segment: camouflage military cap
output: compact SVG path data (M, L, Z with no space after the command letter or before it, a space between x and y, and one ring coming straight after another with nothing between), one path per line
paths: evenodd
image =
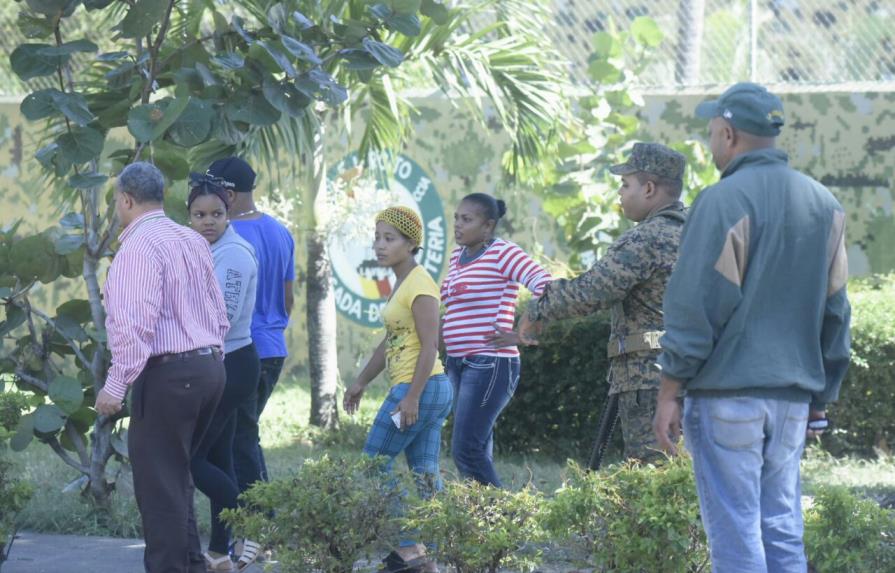
M683 175L686 161L683 155L663 145L655 143L635 143L629 157L625 163L614 165L609 168L610 172L617 175L626 175L641 172L676 181L683 181Z

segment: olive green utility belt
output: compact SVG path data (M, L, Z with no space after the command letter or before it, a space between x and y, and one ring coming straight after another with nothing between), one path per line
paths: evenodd
M659 338L665 333L662 331L650 331L629 335L622 338L611 338L608 344L607 350L609 358L635 352L655 350L660 350Z

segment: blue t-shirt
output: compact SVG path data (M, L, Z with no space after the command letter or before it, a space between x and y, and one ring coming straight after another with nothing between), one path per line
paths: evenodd
M288 323L288 317L285 306L285 281L294 281L294 241L285 226L266 214L255 220L231 220L231 225L241 237L251 244L255 251L258 263L257 293L251 328L252 336L260 358L284 357L288 355L284 333Z

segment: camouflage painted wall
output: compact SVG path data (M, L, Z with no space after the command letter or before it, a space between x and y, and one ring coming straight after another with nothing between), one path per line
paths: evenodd
M892 209L895 187L895 92L865 93L784 93L788 122L779 144L790 153L793 165L827 184L844 204L849 215L850 272L855 275L895 270L895 222ZM441 222L447 238L446 253L453 247L451 221L454 207L461 196L474 191L495 192L507 200L510 210L502 233L531 251L553 259L564 260L563 246L555 243L556 234L549 220L540 212L538 199L524 192L507 188L501 183L500 162L508 141L496 127L483 130L471 116L436 97L416 101L421 113L403 155L417 166L415 182L424 176L439 199L445 220ZM4 205L0 212L0 226L7 226L20 217L25 219L25 229L38 230L58 220L57 208L47 195L39 193L45 185L31 156L39 141L39 131L21 118L16 101L0 101L0 191ZM705 97L699 94L648 95L643 110L644 138L660 141L706 140L706 125L692 116L694 106ZM295 183L264 172L259 175L258 194L287 197L282 206L295 227L297 254L296 310L287 336L292 355L287 367L293 375L302 375L306 362L303 292L303 235L297 227L301 206L291 199ZM382 334L381 330L362 327L340 314L338 347L343 380L349 383ZM330 166L338 166L357 144L334 130L327 150ZM42 306L53 308L78 293L76 281L60 289L43 289L37 296ZM283 157L280 164L289 164L289 158Z
M847 224L849 267L851 275L887 272L895 269L895 220L893 210L895 195L895 91L857 92L780 93L786 114L786 124L777 144L789 153L792 165L825 184L840 199L848 214ZM707 142L707 127L705 122L694 117L693 108L707 96L701 94L649 95L641 114L646 137L661 141L679 141L683 139L697 139Z
M433 192L440 200L445 218L442 225L451 244L453 235L449 223L452 219L453 207L463 195L476 191L495 191L501 178L500 159L506 144L506 136L495 128L483 130L473 117L452 107L441 99L417 101L419 116L412 139L402 154L415 163L430 181ZM20 218L24 220L21 229L26 232L38 231L55 224L63 213L48 192L38 164L31 158L40 144L39 125L28 123L19 112L17 99L0 100L0 195L3 207L0 211L0 227L6 228ZM279 175L260 168L256 194L262 199L270 199L280 212L286 213L296 241L296 305L287 337L291 355L287 367L295 376L304 373L307 358L304 296L304 235L298 224L302 219L294 181L289 178L288 169L281 169ZM538 201L513 190L505 190L500 193L511 207L505 223L505 232L531 249L537 249L549 256L561 256L559 248L551 242L554 235L549 221L539 216ZM346 380L356 372L357 366L375 345L382 331L361 327L340 315L339 326L339 346L340 368ZM57 287L47 288L39 284L34 291L34 298L39 307L53 309L68 299L86 297L79 281L62 280ZM357 142L350 142L345 135L333 130L330 134L327 161L334 167L352 152ZM121 145L127 145L128 133L120 132L109 136ZM185 183L172 191L185 198ZM281 157L280 168L289 166L290 158ZM449 253L453 245L447 243L444 250ZM275 197L285 198L277 206ZM204 171L205 165L193 167Z

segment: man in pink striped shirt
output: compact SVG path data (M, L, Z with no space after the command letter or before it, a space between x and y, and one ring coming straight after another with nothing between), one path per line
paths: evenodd
M161 172L151 164L140 162L129 165L119 174L115 194L115 208L124 230L104 287L107 332L112 361L104 386L96 398L96 411L102 415L113 415L120 410L129 387L133 386L128 441L136 499L141 514L145 540L144 565L147 573L205 573L205 566L193 512L193 485L190 473L190 460L210 421L224 387L225 375L221 357L224 336L229 327L224 301L215 276L212 257L207 241L199 234L168 219L162 209L164 182Z

